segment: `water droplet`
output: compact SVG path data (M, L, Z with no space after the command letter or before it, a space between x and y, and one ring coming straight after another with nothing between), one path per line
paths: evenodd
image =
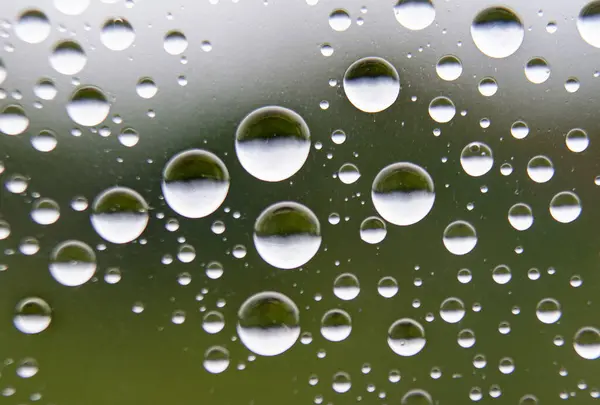
M49 61L52 67L58 72L65 75L74 75L78 73L83 69L87 62L87 57L81 46L76 41L65 40L57 43L49 57Z
M118 139L121 144L127 147L132 147L136 145L138 143L139 139L139 134L135 129L131 128L126 128L122 130L118 136Z
M350 17L347 11L343 9L336 9L330 14L329 19L329 24L332 29L336 31L341 32L346 31L350 27L352 22Z
M21 240L19 247L19 251L23 254L29 256L34 255L39 251L40 247L39 242L37 239L30 237L26 237Z
M209 372L213 374L218 374L224 372L228 367L230 363L229 352L224 348L220 346L213 346L206 351L204 360L203 365L205 369Z
M343 85L344 91L349 101L358 109L364 112L370 113L374 113L382 111L390 107L396 100L400 91L400 78L394 66L384 59L376 57L368 57L356 61L346 70L343 80Z
M90 3L90 0L54 0L53 2L56 9L62 13L68 15L79 15L83 13L88 7Z
M463 318L465 314L465 310L464 303L459 299L454 297L450 297L443 301L440 306L440 315L442 319L448 323L456 323L460 322Z
M135 191L131 189L123 187L114 187L106 190L97 196L93 204L93 212L91 215L91 222L95 230L103 239L116 244L122 244L131 242L140 236L145 229L149 220L148 209L148 205L142 196Z
M33 147L37 150L41 152L49 152L55 149L58 141L54 132L49 130L41 130L37 135L32 135L31 139L31 143Z
M91 279L95 273L96 269L96 257L94 251L86 244L82 242L74 240L70 240L58 244L51 253L50 258L49 270L53 278L61 284L65 286L78 286L82 285Z
M303 205L293 202L280 202L270 206L263 211L255 222L253 240L259 255L268 263L275 267L282 269L291 269L299 267L307 263L317 252L321 244L321 233L319 220L311 210Z
M11 232L11 231L9 223L3 220L0 220L0 240L3 240L9 237Z
M219 235L224 233L226 229L226 227L223 221L217 220L213 222L213 223L211 226L211 231L216 234Z
M447 250L454 255L464 255L472 251L475 247L478 241L475 228L469 223L465 221L459 220L448 225L444 231L443 236L443 242Z
M47 78L43 78L38 81L34 86L33 91L36 96L43 100L53 100L57 94L57 90L55 84L51 79Z
M321 45L320 50L322 55L326 57L332 56L334 52L334 48L330 45L331 44L325 43Z
M222 313L217 311L211 311L206 313L203 319L202 326L205 331L210 334L214 334L218 333L223 329L225 325L225 321L224 317Z
M67 113L72 120L76 123L83 126L94 126L104 122L110 111L110 105L106 97L100 88L92 86L84 86L76 90L72 95L66 106Z
M470 348L474 346L476 342L476 340L475 333L470 329L464 329L459 332L457 339L457 342L460 347L465 348Z
M346 139L346 135L344 131L340 129L339 129L332 131L331 137L332 141L336 144L342 144L344 143Z
M557 221L563 223L568 223L572 222L578 218L582 210L581 201L575 193L567 191L556 193L556 195L551 200L549 208L551 216Z
M379 280L377 288L378 292L382 297L386 298L390 298L396 295L399 289L397 281L391 276L386 276Z
M485 77L479 82L478 89L480 93L481 94L486 97L490 97L496 94L496 93L498 89L498 85L495 79L491 77Z
M500 285L502 285L506 284L511 280L512 276L512 275L511 271L509 267L505 265L498 265L493 269L492 274L493 281Z
M267 106L253 111L243 119L236 131L235 148L238 159L245 170L253 176L263 181L276 182L287 179L299 171L306 161L310 150L310 131L303 118L293 111L283 107Z
M531 82L535 84L539 84L543 83L550 77L551 71L547 61L542 58L531 58L525 66L525 74L527 79Z
M469 283L472 279L472 275L470 270L468 269L460 269L457 274L457 278L460 283L465 284Z
M592 360L596 359L600 357L600 331L594 327L586 326L577 331L573 339L573 346L578 355L585 359Z
M529 133L529 128L525 122L521 121L517 121L512 124L511 129L511 134L514 138L518 139L522 139L526 137Z
M106 270L104 277L104 281L108 284L114 285L121 281L122 276L121 272L119 268L110 268Z
M182 262L183 263L188 263L192 262L195 258L196 257L196 253L195 249L192 245L186 244L184 244L179 247L177 255L178 260Z
M536 315L539 320L543 323L547 324L551 324L555 323L560 319L562 315L560 303L556 300L552 298L546 298L539 301L536 308Z
M375 216L371 216L362 221L360 228L360 236L363 241L372 244L377 244L384 240L387 234L387 229L384 221L379 218Z
M221 263L216 261L214 261L207 264L205 271L206 275L211 279L217 279L221 277L223 275L224 271L223 267Z
M320 330L323 337L328 340L334 342L339 342L348 338L351 333L352 327L352 323L350 315L346 311L339 309L332 309L325 313L321 320L321 326Z
M554 167L550 159L543 155L539 155L532 158L528 163L527 168L527 172L530 178L534 181L538 183L544 183L549 181L553 177L554 173Z
M53 200L47 198L43 198L35 201L30 214L32 219L37 223L41 225L49 225L55 223L59 219L60 215L60 208L58 204Z
M136 85L136 93L141 97L145 99L149 99L155 96L158 91L157 85L155 83L151 78L147 77L142 77L144 78L140 78Z
M5 107L0 113L0 131L5 134L10 135L18 135L24 132L29 126L30 121L22 107L18 105L13 104Z
M515 53L520 47L524 38L524 28L520 19L515 13L507 8L501 7L492 7L479 12L472 22L471 29L471 36L477 48L484 54L493 58L505 58Z
M493 166L494 161L493 159L492 150L485 144L481 142L472 142L465 146L462 151L460 159L461 166L466 173L471 176L476 177L482 176L489 172Z
M182 53L187 49L188 45L187 39L183 33L179 31L169 31L165 36L163 45L166 52L172 55L178 55Z
M340 393L345 393L349 391L351 387L351 379L349 374L345 372L341 371L334 374L333 379L332 387L335 392Z
M529 229L532 225L534 221L532 210L530 206L524 203L519 203L512 205L508 212L508 220L511 226L515 229L519 231L523 231Z
M461 61L457 57L453 55L446 55L439 59L436 66L436 71L439 77L444 80L449 81L453 81L457 79L461 76L463 69Z
M519 401L519 405L539 405L538 398L533 395L524 395Z
M47 302L40 298L34 297L30 297L19 301L15 308L15 314L13 320L14 326L23 333L28 334L36 334L45 330L51 324L51 315L52 311Z
M589 140L587 132L579 128L575 128L570 130L567 134L566 139L566 145L570 151L577 153L583 152L589 145Z
M237 332L242 342L250 351L263 356L273 356L281 354L292 347L300 335L299 316L299 309L292 300L286 296L277 292L261 292L250 297L243 303L238 312Z
M39 372L39 368L38 364L36 360L32 358L26 358L21 361L18 366L16 370L16 374L21 378L30 378L34 376Z
M88 206L88 202L86 198L82 196L76 196L78 197L74 197L71 203L71 206L73 210L80 212L86 210Z
M115 17L107 20L104 24L101 30L100 37L101 42L109 49L115 51L121 51L126 49L132 45L135 39L135 32L133 28L127 20L121 17Z
M566 81L564 86L566 91L569 93L574 93L578 91L580 87L580 83L578 79L574 77L569 77Z
M447 97L443 96L440 96L435 98L430 102L428 111L431 118L435 121L439 123L447 123L451 121L454 117L456 113L456 108L453 102Z
M361 176L358 168L354 164L350 163L344 163L340 168L338 172L338 177L342 183L347 184L351 184L356 182Z
M596 48L600 48L600 1L591 1L582 8L579 14L576 25L579 32L584 41Z
M399 0L394 7L394 13L397 21L406 28L412 30L421 30L426 28L432 24L435 19L436 14L434 6L431 0Z
M28 186L28 179L20 174L14 174L7 179L5 185L6 189L12 193L17 194L23 193L27 190Z
M415 355L423 349L426 343L425 332L422 326L415 320L408 318L404 318L396 321L392 324L388 330L388 335L387 342L391 349L398 355L407 357Z
M32 44L42 43L49 35L51 30L50 22L45 14L39 10L35 9L31 9L21 13L14 28L16 36L23 41Z
M396 225L405 226L414 224L422 220L432 209L435 199L434 186L432 178L422 167L406 162L399 162L387 166L380 171L373 181L371 195L373 203L378 213L387 221Z
M343 273L336 277L334 281L333 288L334 295L339 298L346 301L353 300L359 295L360 291L360 286L358 278L354 274L348 273Z

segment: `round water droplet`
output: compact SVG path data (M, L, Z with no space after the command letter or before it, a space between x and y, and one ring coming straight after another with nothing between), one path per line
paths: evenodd
M433 400L430 394L426 391L419 389L414 389L409 391L402 397L401 401L401 405L433 405Z
M436 71L439 77L444 80L449 81L453 81L457 79L461 76L463 69L461 61L457 57L453 55L446 55L439 59L436 66Z
M360 236L363 241L372 244L377 244L384 240L387 234L387 229L384 221L379 218L375 216L371 216L362 221L360 228Z
M520 47L524 38L524 27L519 17L512 11L507 8L501 7L492 7L479 12L473 21L470 29L472 38L477 48L484 54L493 58L505 58L515 53Z
M580 128L576 128L571 130L567 133L566 140L566 145L569 150L573 152L578 153L582 152L588 148L589 144L589 140L587 132Z
M210 334L214 334L218 333L223 329L225 325L225 321L224 317L222 313L217 311L211 311L206 313L203 319L202 326L205 331Z
M436 14L434 6L431 0L399 0L394 7L394 13L397 21L406 28L412 30L421 30L426 28L432 24L435 19Z
M547 324L551 324L555 323L560 319L562 315L560 303L556 300L552 298L546 298L539 301L536 308L536 315L538 319L543 323Z
M56 9L62 13L68 15L79 15L83 13L88 7L90 3L90 0L54 0L53 2Z
M135 129L131 128L126 128L122 130L118 136L118 139L121 144L127 147L132 147L136 145L138 143L139 139L139 134Z
M577 331L573 339L573 345L576 352L584 359L593 360L600 357L600 330L594 327L588 326L587 327L583 327Z
M519 203L512 205L508 212L508 220L511 226L515 229L519 231L523 231L529 229L532 225L534 221L532 210L530 206L524 203Z
M576 25L579 32L584 41L596 48L600 48L600 1L591 1L582 8L579 14Z
M396 321L392 324L388 330L388 335L387 342L391 349L397 354L401 356L413 356L420 352L424 347L426 343L425 332L422 326L415 320L407 318L403 318Z
M351 387L351 379L349 374L345 372L341 371L334 374L333 379L332 387L335 392L340 393L345 393L349 391Z
M521 121L517 121L512 124L511 129L511 134L514 138L518 139L522 139L526 137L529 133L529 128L525 122Z
M76 90L72 95L66 106L67 113L72 120L76 123L83 126L95 126L103 122L110 112L110 105L106 97L100 88L92 86L84 86Z
M300 334L299 317L299 309L292 300L286 296L277 292L261 292L250 297L243 303L238 312L237 332L242 342L250 351L263 356L273 356L281 354L291 348L297 340Z
M55 84L51 79L47 78L43 78L38 81L35 85L33 89L34 94L38 97L43 100L53 100L57 94L57 90Z
M529 81L535 84L539 84L543 83L550 77L551 71L549 66L547 62L542 58L531 58L525 66L525 75Z
M475 228L469 223L465 221L459 220L448 225L444 231L443 236L443 242L447 250L454 255L464 255L472 251L475 247L478 241Z
M104 239L110 242L117 244L129 243L139 237L145 229L149 220L148 209L148 205L142 196L135 191L131 189L123 187L114 187L106 190L96 197L92 207L91 222L96 232Z
M116 284L121 281L122 276L121 273L120 269L116 268L110 268L105 271L104 279L107 284Z
M9 135L18 135L24 132L29 126L30 121L22 107L18 105L13 104L5 107L0 113L0 132Z
M101 42L109 49L115 51L121 51L126 49L133 44L135 37L135 31L129 22L125 19L121 17L115 17L107 20L104 24L101 30L100 37Z
M223 372L229 367L230 361L229 352L224 348L220 346L213 346L206 351L204 360L203 365L205 369L209 372L213 374L218 374Z
M235 148L238 159L245 170L253 176L263 181L276 182L287 179L299 171L306 161L310 150L310 131L303 118L293 111L282 107L268 106L253 111L243 119L236 131Z
M147 77L142 77L144 78L140 78L136 85L136 93L141 97L145 99L149 99L153 97L157 94L158 90L157 86L151 78Z
M550 159L543 155L539 155L532 158L528 163L527 168L527 172L530 178L534 181L538 183L544 183L549 181L553 177L554 173L554 167Z
M19 301L15 308L15 314L13 320L14 326L23 333L28 334L36 334L42 332L50 325L51 321L52 310L51 309L47 302L40 298L34 297L30 297Z
M482 176L489 172L493 166L494 161L493 158L492 151L489 146L481 142L472 142L465 146L462 151L460 159L461 166L466 173L471 176L476 177Z
M443 96L440 96L435 98L430 102L429 107L429 114L431 118L435 121L439 123L447 123L452 120L456 113L456 108L453 102L447 97Z
M31 358L24 358L19 364L16 370L16 374L21 378L30 378L34 376L38 373L39 369L38 363L35 359Z
M343 85L344 91L349 101L358 109L364 112L370 113L374 113L382 111L390 107L396 100L400 91L400 79L395 67L386 60L376 57L367 57L354 62L346 71L343 80Z
M275 267L282 269L291 269L299 267L307 263L317 252L321 244L321 234L319 220L312 211L303 205L293 202L280 202L270 206L263 211L255 222L253 240L259 255L268 263Z
M494 281L498 284L502 285L506 284L511 280L512 276L512 275L511 271L509 267L505 265L498 265L493 269L492 273L492 277Z
M58 142L56 136L54 132L50 130L41 130L37 135L32 135L31 139L31 143L33 147L37 150L41 152L49 152L55 149Z
M359 295L360 291L360 286L358 278L354 274L348 273L343 273L338 276L334 281L333 288L334 295L339 298L346 301L353 300Z
M163 194L168 205L177 213L188 218L200 218L208 216L218 209L226 198L230 184L229 173L224 163L215 155L210 152L199 149L191 149L180 153L172 157L166 165L163 171L163 180L161 184Z
M28 179L20 174L14 174L7 179L5 185L6 189L12 193L17 194L23 193L27 190L28 186Z
M23 238L19 246L19 251L23 254L29 256L34 255L39 251L40 247L39 242L37 239L30 237L25 237L27 238Z
M371 195L373 203L378 213L387 221L396 225L405 226L414 224L422 220L432 209L435 199L434 186L432 178L422 167L406 162L399 162L387 166L380 171L373 181Z
M69 40L64 40L56 44L49 58L49 61L52 67L58 72L65 75L74 75L78 73L83 69L87 62L87 57L81 46L77 42Z
M88 206L88 202L86 198L82 196L76 196L78 197L74 197L71 203L71 206L73 210L81 212L82 211L86 210Z
M205 272L207 276L211 279L217 279L221 277L223 275L224 271L222 264L219 262L214 261L209 263L206 267Z
M11 232L11 231L9 223L3 220L0 220L0 240L3 240L9 237Z
M456 323L460 322L463 318L465 314L465 310L464 303L459 299L454 297L450 297L443 301L440 306L440 315L442 319L448 323Z
M330 14L329 19L329 24L332 29L339 32L346 31L350 27L352 22L350 17L347 11L343 9L336 9Z
M399 289L397 281L391 276L387 276L380 279L377 287L378 292L382 297L386 298L390 298L396 295Z
M172 55L178 55L182 53L187 49L188 45L187 39L183 33L179 31L169 31L165 36L163 45L166 52Z
M508 176L513 173L513 168L511 164L507 163L501 164L500 171L503 176Z
M195 258L196 257L196 253L195 249L192 245L186 244L184 244L179 247L177 255L178 260L182 262L183 263L188 263L192 262Z
M578 79L574 77L569 77L566 81L564 86L566 91L569 93L574 93L578 91L580 87L580 83Z
M16 36L25 42L32 44L42 43L49 35L51 30L51 25L46 15L38 9L32 9L24 12L20 15L14 28Z
M538 398L533 395L524 395L519 401L519 405L539 405Z
M582 210L581 201L575 193L568 191L564 191L556 194L552 199L550 203L549 210L552 217L557 221L563 223L568 223L572 222L578 218Z
M340 129L339 129L332 131L331 137L332 141L336 144L342 144L344 143L346 139L346 135L344 131Z
M74 240L70 240L61 243L55 247L50 256L49 270L54 279L64 286L78 286L82 285L91 279L95 273L97 265L94 251L86 244L82 242Z
M341 182L345 184L350 184L354 183L359 179L361 175L358 168L354 164L350 163L344 163L340 168L338 172L338 176Z
M345 340L351 334L352 326L351 317L346 311L339 309L334 309L326 312L321 320L321 328L320 330L323 337L328 340L334 342L339 342Z
M496 93L498 89L498 85L495 79L491 77L488 77L484 78L479 82L478 89L480 93L481 94L486 97L490 97L496 94Z
M32 219L37 223L41 225L49 225L55 223L59 219L60 215L60 208L58 204L53 200L47 198L43 198L35 201L30 214Z
M459 332L457 339L457 342L460 347L465 348L470 348L474 346L476 342L476 340L475 333L470 329L464 329Z

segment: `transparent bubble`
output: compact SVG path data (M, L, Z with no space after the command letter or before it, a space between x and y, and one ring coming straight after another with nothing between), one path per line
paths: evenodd
M219 262L215 261L208 263L205 270L207 276L211 279L218 279L223 275L224 271L223 265Z
M574 77L569 77L566 81L564 85L565 89L568 93L574 93L578 91L580 87L580 83L578 79Z
M75 240L70 240L58 244L53 250L50 256L49 270L53 278L61 284L70 287L82 285L91 279L95 273L97 266L95 253L86 243Z
M549 181L553 177L554 173L554 167L551 161L547 156L539 155L532 158L528 163L527 168L527 172L530 178L534 181L538 183L544 183Z
M359 170L354 164L350 163L344 163L338 171L338 177L342 183L347 184L353 184L359 179L361 175Z
M490 97L496 94L496 93L498 89L498 85L495 79L491 77L485 77L479 82L478 89L480 93L481 94L486 97Z
M349 391L351 387L351 379L349 374L345 372L341 371L334 374L333 379L332 387L335 392L340 393L344 393Z
M188 263L192 262L195 258L196 256L196 252L195 248L191 245L187 244L181 244L178 249L177 256L178 260L182 262L183 263Z
M274 182L282 181L296 174L302 167L306 161L310 150L310 130L302 117L290 109L274 106L269 106L254 110L242 120L236 131L235 148L238 159L245 170L253 176L263 181Z
M415 320L408 318L404 318L396 321L392 324L388 330L388 336L387 340L390 347L395 353L401 356L413 356L420 352L424 347L426 343L425 332L422 326Z
M145 99L149 99L153 97L157 94L158 88L154 81L148 77L143 77L138 80L136 87L136 93L141 97Z
M132 45L135 39L135 31L129 22L124 17L116 17L106 20L101 30L100 39L104 46L113 51L121 51L126 49Z
M49 152L54 150L58 143L56 135L53 131L49 130L41 130L37 135L32 135L31 139L31 143L33 147L37 150L41 152Z
M372 201L378 213L387 221L393 224L403 226L415 224L425 218L432 208L435 200L434 186L432 178L422 167L406 162L399 162L387 166L380 171L373 181L371 192Z
M534 219L532 210L530 206L524 203L517 203L510 207L508 214L508 220L511 226L515 229L519 231L523 231L529 229L533 225Z
M209 311L203 316L202 326L205 331L210 334L215 334L220 332L224 328L225 324L225 319L222 313L217 311Z
M492 58L505 58L515 53L520 47L524 38L524 28L520 19L512 10L502 7L490 7L478 13L474 19L471 26L471 36L477 48L484 54Z
M183 33L179 31L169 31L164 38L163 46L166 52L172 55L178 55L182 53L187 49L188 45L187 39Z
M55 223L59 219L60 215L60 208L58 204L54 200L46 198L42 198L35 201L32 207L30 215L34 222L41 225L49 225Z
M447 123L451 121L454 117L456 113L456 108L453 102L447 97L443 96L440 96L435 98L430 102L428 111L431 118L435 121L439 123Z
M95 126L103 122L110 112L110 104L102 90L100 88L92 86L84 86L77 89L70 98L66 106L67 113L72 120L76 123L83 126Z
M230 363L230 359L229 352L224 348L220 346L213 346L205 352L203 365L205 369L209 372L213 374L218 374L224 372L228 367Z
M95 198L92 208L91 222L95 230L103 239L116 244L122 244L131 242L140 236L147 226L149 220L148 209L148 205L142 196L135 191L131 189L123 187L113 187L104 191Z
M576 25L579 32L584 41L596 48L600 48L600 1L591 1L582 8L579 14Z
M440 315L442 319L448 323L456 323L460 322L463 318L465 314L465 310L464 303L459 298L451 297L443 301L440 306Z
M325 313L321 320L321 326L320 330L323 337L328 340L334 342L339 342L348 338L352 330L352 323L350 315L346 311L339 309L332 309Z
M58 72L65 75L74 75L80 72L85 66L87 62L87 57L81 46L77 42L69 40L64 40L57 43L49 57L50 65Z
M463 348L470 348L474 346L476 342L476 340L475 333L470 329L464 329L459 332L457 340L458 345Z
M582 210L581 201L575 193L567 191L556 193L550 203L549 210L552 217L557 221L563 223L568 223L572 222L578 218Z
M468 175L475 177L483 176L492 169L494 161L492 151L489 146L481 142L471 142L463 148L460 159L460 162L463 169Z
M42 43L49 35L51 30L51 25L46 15L42 11L35 9L31 9L25 11L19 16L14 28L16 36L23 41L32 44Z
M472 251L475 247L478 241L475 228L469 223L465 221L459 220L453 222L446 227L443 234L443 241L444 245L449 252L455 255L464 255Z
M30 121L22 107L14 103L3 108L0 114L0 132L1 132L7 135L18 135L24 132L29 127Z
M529 60L525 66L525 74L527 79L531 82L535 84L539 84L543 83L550 77L551 71L550 67L547 62L547 61L542 58L537 57Z
M169 207L182 216L189 218L200 218L208 216L218 209L225 199L229 190L230 182L229 173L224 163L215 155L210 152L199 149L190 149L177 154L168 161L163 170L163 178L161 184L162 192Z
M312 259L317 252L321 244L321 232L319 220L311 210L305 206L297 203L288 201L274 204L266 208L255 221L253 240L259 254L268 264L281 269L292 269L302 266Z
M343 9L336 9L330 14L329 19L329 24L332 29L336 31L341 32L346 31L350 27L352 22L350 17L347 11Z
M446 55L439 59L436 66L436 71L438 75L442 80L449 81L453 81L457 79L461 76L463 69L461 61L457 57L453 55Z
M360 284L358 278L354 274L350 273L343 273L336 277L333 284L333 289L334 295L340 299L347 301L355 299L359 295L360 291Z
M399 0L394 7L394 13L397 21L404 27L411 30L421 30L426 28L432 24L435 19L436 14L434 6L431 0Z
M511 129L511 134L514 138L518 139L522 139L526 137L529 133L529 128L527 124L523 121L516 121L512 124Z
M28 187L28 179L20 174L14 174L9 177L6 181L5 186L8 191L15 194L20 194L26 191Z
M82 14L88 7L90 3L90 0L53 0L53 4L57 10L64 14L73 16Z
M594 327L586 326L579 329L574 336L573 341L573 347L578 355L585 359L592 360L596 359L600 357L600 330Z
M40 298L36 297L28 297L18 302L16 306L13 321L14 326L21 332L27 334L36 334L42 332L50 325L52 318L52 311L47 302Z
M538 319L543 323L548 324L552 324L557 322L562 316L561 307L560 303L556 300L552 298L544 298L538 302L536 309L536 315Z
M582 129L578 128L574 128L569 131L566 136L566 145L569 150L573 152L578 153L582 152L588 148L589 144L589 140L587 132Z
M494 281L498 284L502 285L506 284L510 281L512 277L512 273L509 267L505 265L498 265L493 269L492 273L492 277Z
M250 297L243 303L238 312L237 332L242 342L248 350L263 356L273 356L281 354L291 348L300 335L299 316L299 309L292 300L286 296L277 292L261 292Z
M186 315L185 311L181 310L174 310L171 316L171 322L176 325L180 325L184 323L186 319Z
M374 57L368 57L356 61L346 70L343 80L343 85L344 91L349 101L358 109L364 112L371 113L375 113L380 112L390 107L396 100L400 91L400 79L398 73L392 64L382 58Z
M390 276L386 276L379 280L377 288L378 292L382 297L386 298L390 298L396 295L399 289L396 279Z
M387 229L384 221L379 218L375 216L371 216L362 221L360 228L360 236L363 241L372 244L377 244L383 241L387 234Z
M19 363L16 370L16 374L21 378L30 378L36 375L39 370L39 366L36 360L32 358L25 358Z

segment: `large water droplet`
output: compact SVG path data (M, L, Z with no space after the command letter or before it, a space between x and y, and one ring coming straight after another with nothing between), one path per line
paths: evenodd
M29 126L30 121L22 107L16 104L12 104L5 107L0 113L0 131L5 134L10 135L18 135L24 132Z
M569 150L573 152L578 153L582 152L588 148L589 144L589 140L587 132L582 129L578 128L574 128L569 131L566 136L566 145Z
M76 90L72 95L66 106L67 113L72 120L76 123L83 126L94 126L104 122L110 111L110 105L101 89L93 86L85 86Z
M532 210L530 206L524 203L519 203L512 205L508 212L508 220L511 226L515 229L519 231L523 231L529 229L532 225L534 221Z
M375 216L371 216L362 221L360 228L360 236L363 241L372 244L377 244L384 240L387 234L387 229L384 221L379 218Z
M454 117L456 113L456 108L453 102L447 97L443 96L440 96L435 98L430 102L428 111L431 118L435 121L439 123L447 123L451 121Z
M51 30L50 22L45 14L39 10L35 9L31 9L24 12L20 15L14 29L15 29L15 33L19 39L31 44L35 44L43 42L49 35Z
M52 311L47 302L40 298L36 297L30 297L19 301L15 308L15 314L13 320L14 326L20 331L27 334L36 334L45 330L50 324Z
M478 241L475 228L469 223L465 221L459 220L448 225L444 231L443 236L443 243L449 252L455 255L464 255L472 251L476 245Z
M585 42L597 48L600 48L600 1L591 1L581 9L576 23L579 33Z
M525 74L527 79L531 82L535 84L539 84L543 83L550 77L551 71L549 66L547 62L543 58L535 57L537 58L530 59L525 66Z
M352 22L350 17L347 11L343 9L336 9L330 14L329 19L329 24L332 29L339 32L346 31L350 27Z
M539 320L543 323L548 324L552 324L558 321L562 315L560 303L556 300L552 298L546 298L539 301L536 308L536 315Z
M70 240L61 243L55 247L50 256L49 270L54 279L64 286L81 286L92 278L96 270L96 256L93 250L86 244L82 242L74 240Z
M440 315L443 320L449 323L456 323L460 322L463 318L465 314L465 308L464 303L459 299L454 297L450 297L443 301L440 306Z
M65 75L74 75L78 73L83 69L87 62L87 57L81 46L76 41L64 40L56 44L49 58L49 61L52 67L58 72Z
M563 223L568 223L572 222L578 218L582 210L581 201L575 193L568 191L564 191L556 194L552 199L550 203L549 210L552 217L557 221Z
M188 45L187 39L183 33L179 31L169 31L165 36L163 45L166 52L172 55L178 55L182 53L187 49Z
M360 286L358 278L354 274L348 273L343 273L336 277L334 281L333 287L333 291L336 296L341 299L347 301L355 299L359 295L360 291Z
M539 155L532 158L528 163L527 168L527 172L530 178L534 181L538 183L544 183L549 181L553 177L554 173L554 167L550 159L543 155Z
M57 10L64 14L69 15L79 15L83 13L88 7L90 3L90 0L54 0L54 5Z
M462 151L460 159L460 162L463 169L468 175L475 177L483 176L491 170L494 162L492 152L489 146L481 142L472 142L465 146Z
M135 37L135 32L133 28L127 20L121 17L115 17L107 20L104 24L101 31L100 38L101 41L108 49L116 51L121 51L126 49L133 44Z
M351 317L346 311L339 309L332 309L325 313L321 320L321 334L326 339L333 342L339 342L345 340L351 334L352 326Z
M46 198L42 198L35 201L30 214L32 219L37 223L41 225L49 225L55 223L59 219L60 215L60 208L58 204L53 200Z
M433 23L436 15L435 9L431 0L399 0L394 7L394 13L397 21L406 28L412 30L421 30L426 28Z
M453 55L447 55L440 58L436 66L436 71L439 77L444 80L449 81L453 81L459 78L462 73L463 69L461 61L457 57Z
M473 21L471 27L471 35L474 42L478 49L487 56L494 58L504 58L509 56L516 52L520 47L524 38L524 28L520 19L515 13L507 8L501 7L491 7L480 12Z
M600 330L594 327L586 326L577 331L573 339L573 346L576 352L584 359L593 360L600 357Z
M398 355L407 357L415 355L423 349L426 343L425 332L421 324L414 320L409 318L404 318L396 321L392 324L388 330L388 335L387 342L391 349Z
M203 365L205 369L209 372L213 374L218 374L223 372L229 367L230 361L229 352L224 348L220 346L213 346L206 351L204 360Z
M396 70L392 64L382 58L374 57L366 57L355 62L346 70L343 81L343 85L344 91L349 101L359 110L370 113L374 113L382 111L390 107L396 100L400 91L400 79Z

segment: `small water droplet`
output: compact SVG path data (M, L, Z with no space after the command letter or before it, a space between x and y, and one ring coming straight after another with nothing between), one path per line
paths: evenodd
M435 19L436 13L434 6L431 0L399 0L394 7L394 13L397 21L404 27L411 30L423 30L432 24Z
M183 33L179 31L174 30L170 31L165 35L163 45L165 51L171 55L178 55L182 53L187 49L188 45L187 39Z
M600 1L591 1L582 8L579 14L576 25L579 33L585 42L596 48L600 48Z
M498 85L495 79L491 77L485 77L479 82L478 89L480 93L481 94L486 97L490 97L496 94L496 93L498 89Z
M75 91L70 98L66 106L67 113L72 120L76 123L83 126L95 126L103 122L110 112L110 104L102 90L100 88L92 86L84 86Z
M465 221L459 220L453 222L446 227L443 234L443 242L447 250L454 255L464 255L472 251L475 247L478 241L475 228L469 223Z
M346 311L339 309L332 309L325 313L321 320L321 326L320 330L323 337L328 340L334 342L339 342L348 338L352 330L352 323L350 315Z
M339 298L345 301L349 301L355 299L359 295L360 291L360 286L358 278L354 274L348 273L343 273L336 277L334 281L333 288L334 295Z
M535 182L540 183L544 183L549 181L553 177L554 173L554 167L550 159L543 155L539 155L532 158L528 163L527 168L527 172L530 178Z
M589 138L587 132L582 129L578 128L574 128L569 131L566 136L566 145L569 150L576 153L580 153L586 150L589 145Z
M391 349L398 355L406 357L413 356L420 352L424 347L426 345L425 332L421 324L414 320L409 318L405 318L395 321L388 330L388 335L387 342Z
M346 70L343 81L343 85L344 91L349 101L358 109L364 112L371 113L375 113L380 112L390 107L396 100L400 91L400 78L394 66L385 59L374 57L366 57L355 62Z
M361 175L358 168L354 164L350 163L344 163L338 171L338 176L341 182L345 184L353 184L359 179Z
M551 216L557 221L563 223L568 223L572 222L578 218L582 210L581 201L575 193L568 191L564 191L556 194L551 200L549 208Z
M9 135L18 135L24 132L29 127L30 121L22 107L15 104L4 107L0 113L0 132Z
M332 29L336 31L341 32L346 31L350 27L352 22L350 17L347 11L343 9L336 9L330 14L329 19L329 24Z
M578 355L585 359L592 360L596 359L600 357L600 331L594 327L586 326L577 331L573 339L573 347Z
M49 57L50 65L58 72L65 75L74 75L78 73L83 69L87 62L87 57L81 46L77 42L69 40L65 40L57 43Z
M560 303L556 300L552 298L544 298L538 302L536 309L536 315L538 319L543 323L547 324L551 324L555 323L560 319L562 315Z
M220 346L213 346L206 351L204 360L203 365L205 369L209 372L213 374L218 374L224 372L228 367L230 363L229 352L224 348Z
M14 326L23 333L28 334L36 334L42 332L50 325L51 321L52 310L46 301L37 297L30 297L19 301L15 308L15 312L13 320Z
M431 118L435 121L439 123L447 123L451 121L454 117L456 113L456 108L453 102L447 97L443 96L440 96L435 98L430 102L428 111Z
M460 162L463 169L468 175L475 177L483 176L491 170L494 162L492 152L489 146L481 142L472 142L465 146L462 151L460 159Z
M493 58L505 58L515 53L520 47L524 38L524 28L520 19L512 10L502 7L491 7L479 12L472 22L471 29L471 35L474 42L478 49L484 54Z
M121 51L126 49L132 45L135 39L135 31L129 22L122 17L115 17L106 20L101 30L100 37L101 42L109 49L115 51Z
M463 69L461 61L457 57L453 55L446 55L439 59L436 66L436 72L440 78L446 81L453 81L457 79L461 76Z
M524 203L519 203L512 205L508 212L508 220L511 226L515 229L519 231L523 231L529 229L533 225L534 219L531 207Z
M524 69L526 77L531 83L538 84L544 83L550 76L551 70L546 60L542 58L536 57L528 61Z

